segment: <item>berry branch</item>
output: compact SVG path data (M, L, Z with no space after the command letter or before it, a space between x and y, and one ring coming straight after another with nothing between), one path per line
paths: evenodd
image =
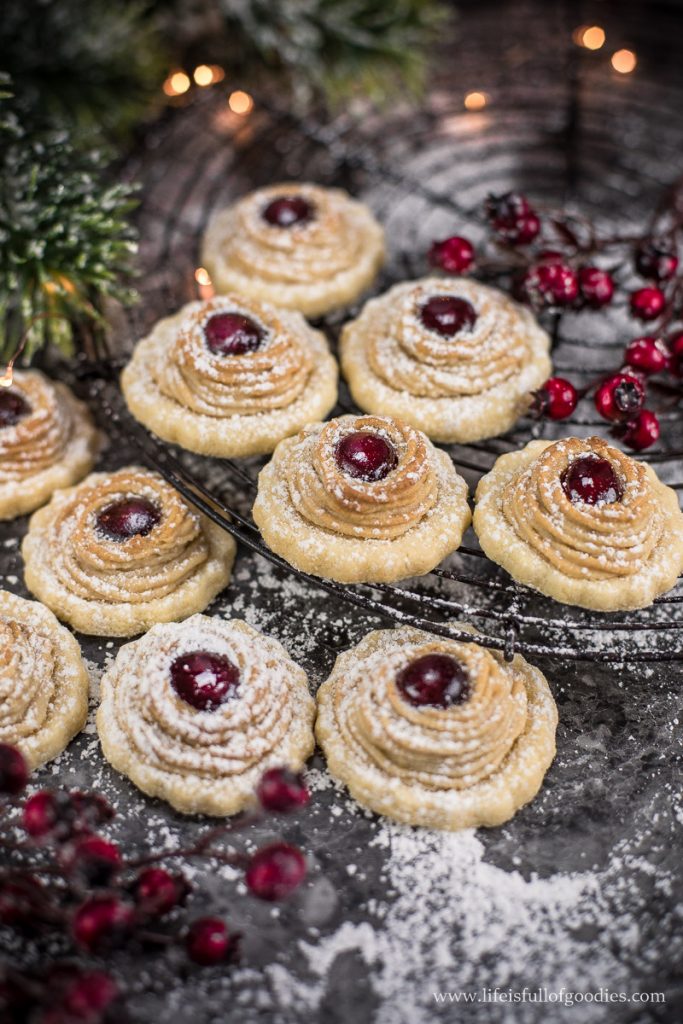
M616 301L632 270L647 282L628 294L628 306L631 316L648 326L648 333L633 338L625 347L621 365L581 389L563 377L552 377L530 397L529 413L534 417L561 421L571 416L580 400L592 394L597 412L611 424L611 433L633 450L643 450L659 440L660 426L657 412L644 406L649 393L664 397L657 410L678 404L683 396L683 273L679 266L678 250L683 230L683 178L671 187L642 235L600 234L594 224L582 215L551 211L541 216L524 195L512 192L488 197L484 210L491 234L479 254L467 237L453 236L433 243L428 255L431 265L450 274L466 274L476 269L486 278L504 279L514 297L538 312L554 313L557 327L562 313L571 310L599 311ZM595 259L612 259L610 267L599 265Z
M57 939L65 952L78 959L56 960L46 952L44 962L32 967L9 965L0 970L0 1018L23 1024L67 1024L84 1020L91 1024L118 1024L124 1019L123 992L117 979L90 961L121 947L160 952L172 945L182 946L190 962L207 967L235 962L239 955L239 935L219 917L199 917L187 925L181 911L193 889L182 871L171 871L163 862L205 859L243 869L246 887L253 896L270 902L285 899L302 883L306 874L306 859L301 850L283 842L272 842L250 855L218 844L269 813L287 814L308 803L310 796L301 776L281 767L265 772L256 791L260 810L206 830L193 844L184 849L131 855L96 831L114 818L115 811L101 795L89 792L42 789L29 796L24 795L30 773L19 749L0 743L0 805L6 832L0 841L6 855L0 873L0 927L23 937L30 936L41 950ZM15 819L27 838L16 838Z

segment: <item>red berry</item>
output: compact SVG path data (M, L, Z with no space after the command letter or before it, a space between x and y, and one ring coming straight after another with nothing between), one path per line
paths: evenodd
M528 244L534 240L540 231L540 220L526 198L518 193L511 192L498 196L489 196L485 205L486 212L492 227L502 240L512 245L523 245Z
M641 244L636 252L635 261L636 270L643 277L660 282L668 280L676 273L679 261L674 246L666 241L649 240Z
M141 872L136 881L134 891L135 899L139 908L147 914L160 916L166 914L182 901L189 890L189 885L181 875L174 875L162 868L150 867Z
M73 938L77 945L89 952L98 952L112 947L119 943L131 929L133 921L133 911L129 905L114 897L103 896L89 898L76 911L73 918L71 928Z
M369 482L383 480L397 466L398 458L395 448L389 440L380 435L366 431L358 431L346 435L340 439L335 448L335 458L340 469L351 478Z
M22 814L22 821L24 829L34 838L41 838L51 833L58 823L60 807L60 801L57 794L47 790L41 790L27 799L24 804Z
M666 298L662 290L656 287L649 286L637 290L631 294L630 301L630 308L633 316L643 321L650 321L656 319L664 310L666 303Z
M579 286L582 298L587 305L596 309L608 305L612 300L614 293L614 282L612 277L608 272L593 266L581 267L578 274Z
M299 849L282 842L276 842L260 849L252 856L245 875L246 884L251 893L261 899L271 901L283 899L295 890L302 882L306 873L306 863L304 855Z
M113 876L121 866L122 860L118 846L114 843L96 835L86 835L80 837L68 846L62 858L63 865L65 870L76 875L84 882L93 886L100 886L107 885Z
M67 986L61 1000L62 1007L76 1019L94 1023L100 1019L99 1015L116 1000L119 994L118 987L114 979L103 971L90 971L79 975Z
M598 412L606 419L617 422L629 420L641 409L645 398L645 390L640 380L632 374L614 374L597 389L595 396L595 405Z
M634 339L625 349L625 359L628 364L647 374L662 372L668 368L670 359L668 351L661 340L652 336L645 336Z
M186 948L188 955L194 962L203 966L210 966L220 964L230 958L235 949L235 938L230 935L225 924L220 918L210 917L205 917L197 920L190 926L186 939Z
M575 387L566 379L559 377L552 377L546 381L542 388L533 393L533 400L530 413L538 418L546 417L552 420L561 420L570 416L574 411L578 402L578 394Z
M565 264L552 262L536 264L528 269L521 282L522 295L534 306L539 308L556 306L565 307L570 305L577 299L579 292L578 278L575 271Z
M668 345L671 355L671 367L678 376L683 376L683 332L679 332L668 338Z
M0 881L0 923L10 926L25 926L36 922L39 917L39 911L45 900L43 886L39 879L32 875L15 875Z
M646 409L642 409L635 418L627 422L625 431L619 436L628 447L638 451L646 449L657 441L660 435L660 427L658 419L655 413Z
M24 789L27 783L29 774L27 762L19 749L9 744L0 743L0 794L5 794L11 796L16 796Z
M475 253L473 246L465 237L453 236L441 241L435 241L429 251L429 262L434 266L453 274L464 274L471 268L474 261Z
M310 798L310 794L300 773L295 773L286 768L273 768L263 773L257 789L257 796L262 807L267 810L275 812L286 813L307 804Z
M462 663L449 655L437 654L428 654L411 661L396 677L396 685L403 698L416 707L430 706L444 709L455 704L463 703L471 696L471 687L468 671Z

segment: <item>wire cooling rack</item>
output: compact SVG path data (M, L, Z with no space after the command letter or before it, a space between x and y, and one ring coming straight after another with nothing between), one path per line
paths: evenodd
M482 231L481 200L488 191L504 191L515 180L533 196L571 203L582 161L613 161L599 124L592 125L590 104L582 106L580 70L573 66L558 100L567 114L550 153L544 121L547 104L537 110L530 99L518 121L510 114L501 131L498 123L473 123L435 94L423 112L361 122L341 115L331 126L297 118L259 102L249 123L239 124L209 99L199 98L192 111L168 118L157 130L148 150L130 168L146 182L140 219L144 264L143 303L129 318L125 331L129 344L142 335L154 320L196 296L195 275L199 239L213 212L239 194L272 181L301 178L349 188L370 204L387 229L391 259L375 290L427 272L424 256L429 240L460 229L477 241ZM134 443L142 457L199 509L249 549L280 568L370 614L458 639L468 639L459 623L470 622L480 630L479 642L512 657L516 652L590 662L682 661L683 581L649 609L627 614L596 614L557 604L518 584L485 557L471 531L462 547L430 575L395 585L342 585L301 573L265 547L250 515L261 460L215 460L188 454L161 442L129 417L116 382L115 363L90 367L85 386L110 432ZM548 323L553 337L555 371L585 381L615 366L619 352L633 328L618 305L605 317L588 321L572 314ZM532 437L588 436L606 425L583 404L569 422L541 425L525 419L503 437L447 449L472 488L500 454L522 447ZM670 411L662 416L668 445L643 454L669 485L683 491L683 450L680 412ZM624 204L614 173L590 202L598 216ZM341 323L356 311L348 310L319 321L334 347ZM355 410L344 387L334 415Z

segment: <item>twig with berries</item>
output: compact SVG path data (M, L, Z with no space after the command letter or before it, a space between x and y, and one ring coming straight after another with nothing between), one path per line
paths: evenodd
M601 235L589 220L576 214L550 212L540 215L525 196L512 192L487 198L484 211L491 235L479 254L467 237L455 236L434 242L429 251L429 262L449 274L467 274L477 269L481 275L507 285L513 296L538 312L554 313L557 328L561 314L569 310L600 310L611 304L633 270L649 283L630 292L627 306L634 318L650 325L649 333L633 338L625 347L621 366L581 388L561 376L551 378L530 397L530 415L560 421L572 415L581 399L592 394L597 412L611 424L611 433L633 450L643 450L657 441L661 432L657 412L644 406L648 390L663 395L668 406L677 404L683 397L683 275L679 268L678 248L683 230L683 178L669 190L643 235ZM613 263L608 270L593 261L609 255Z
M110 973L87 961L123 946L159 952L171 945L183 946L190 961L207 967L236 961L240 937L219 917L199 917L187 926L179 912L192 890L183 872L170 870L167 862L203 858L242 869L247 890L258 899L275 902L290 896L306 877L306 858L300 849L283 842L270 843L250 855L217 844L266 812L286 814L306 805L310 797L302 777L282 767L265 772L256 791L260 810L206 830L193 844L184 849L130 855L96 831L114 817L114 809L97 793L42 789L27 797L25 792L29 776L25 760L17 748L0 743L0 795L6 828L1 840L4 854L0 875L0 926L31 938L39 945L57 940L66 955L77 956L78 960L54 960L29 968L23 965L8 966L0 971L0 1019L29 1024L67 1024L87 1020L88 1024L119 1024L126 1019L121 986ZM15 838L16 818L27 839Z

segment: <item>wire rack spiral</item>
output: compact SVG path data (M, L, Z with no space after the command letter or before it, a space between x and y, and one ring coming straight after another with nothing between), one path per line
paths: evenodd
M150 155L142 155L131 169L147 182L141 217L144 264L144 304L125 327L130 343L143 334L153 320L195 297L194 274L199 237L215 209L248 189L282 179L303 178L349 188L369 203L386 226L392 259L377 288L425 273L424 253L430 239L464 227L476 243L483 195L518 178L529 193L567 202L577 193L577 179L584 173L592 181L591 165L612 158L591 104L581 103L581 69L571 66L558 96L564 116L552 150L548 152L547 103L535 110L532 98L517 116L513 96L506 129L460 116L435 92L424 112L363 123L341 116L331 126L297 118L261 103L247 125L236 125L209 99L196 100L192 117L172 117L157 130ZM128 415L109 363L105 372L89 376L86 388L111 432L134 442L141 456L197 507L249 549L291 574L371 614L459 639L468 638L459 624L468 621L480 630L479 642L510 657L517 653L585 661L682 661L683 581L648 610L625 614L595 614L555 603L515 583L483 555L472 533L463 546L430 575L396 585L345 585L304 575L267 549L249 515L262 460L209 460L172 448L148 433ZM552 323L554 368L582 381L613 368L629 329L624 310L617 307L608 317L587 323L572 314ZM531 437L587 436L605 425L581 406L573 419L560 425L521 422L504 437L447 449L472 488L500 454L522 447ZM643 455L672 487L683 490L680 412L663 413L668 445ZM598 211L618 210L624 201L614 173L588 202ZM319 322L334 345L342 321L355 312L347 310ZM354 410L343 388L335 415ZM170 154L174 173L157 157L160 150ZM454 146L457 153L457 182L453 180Z

